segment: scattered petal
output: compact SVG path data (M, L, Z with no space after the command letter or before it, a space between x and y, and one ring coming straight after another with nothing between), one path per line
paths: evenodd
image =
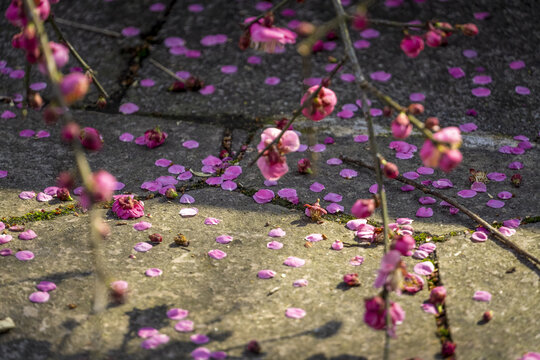
M18 251L15 255L16 258L21 261L28 261L34 259L35 256L34 255L31 251L25 250L23 251Z
M292 256L286 259L283 264L287 266L294 267L300 267L304 265L305 265L305 260L296 257L292 257Z
M478 193L474 190L465 190L467 189L458 191L457 195L463 198L471 198L476 196L477 194Z
M484 242L488 239L488 235L485 233L481 231L476 231L471 235L471 239L476 242Z
M220 260L226 257L227 255L226 253L218 249L214 249L214 250L209 251L208 254L210 257L216 259L216 260Z
M417 210L416 215L418 217L425 218L433 216L433 209L424 207L421 207Z
M364 261L364 257L358 255L356 256L355 256L349 260L349 264L353 266L358 266L362 265Z
M323 184L316 182L310 186L310 190L313 192L319 193L325 189L325 186Z
M425 261L417 264L414 267L414 272L419 275L425 275L425 276L429 275L434 271L434 267L433 263L429 261Z
M134 250L138 252L146 252L150 250L153 246L150 244L146 242L139 242L134 246Z
M146 270L145 274L149 277L157 277L161 275L162 275L163 271L157 268L150 268Z
M529 95L531 92L529 88L522 86L517 86L515 87L515 91L517 94L524 95Z
M473 300L485 302L489 302L491 300L492 296L489 292L485 291L476 291L473 296Z
M422 309L427 313L437 315L438 313L437 308L433 304L429 302L424 302L426 303L421 304Z
M477 125L471 122L472 123L468 123L460 125L459 124L459 129L463 132L467 133L475 131L478 128Z
M310 242L316 242L320 241L324 239L322 234L318 234L314 233L316 234L311 234L305 237L305 241L306 240Z
M275 277L276 273L275 271L271 270L260 270L257 275L259 279L270 279L274 277Z
M191 336L190 335L190 340L194 343L199 345L202 344L208 343L210 340L211 339L207 336L203 334L195 334Z
M279 249L283 248L283 244L277 241L273 241L268 243L267 244L267 248L275 250L279 250Z
M181 320L174 326L175 330L179 332L189 332L193 331L194 327L194 325L193 321L189 320Z
M291 318L298 319L302 318L306 315L306 311L300 308L288 308L285 313L286 317Z
M27 230L25 231L20 233L18 237L19 239L24 240L31 240L37 237L37 234L32 230Z
M233 237L229 235L221 235L215 238L216 242L223 244L227 244L231 242L233 239Z
M359 174L354 170L350 169L342 169L339 174L344 178L346 179L350 179L355 177Z
M510 68L514 70L518 70L523 68L525 67L525 63L521 60L516 60L518 61L512 61L509 65Z
M268 236L273 237L282 237L286 235L286 232L280 228L276 228L269 231Z
M180 213L181 216L185 218L186 217L192 217L198 214L198 209L196 208L183 208L185 209L181 209L179 213Z
M139 109L139 108L136 104L132 103L124 103L126 104L122 104L119 108L119 112L123 114L132 114L138 111Z
M213 217L208 217L204 220L204 224L207 225L218 225L221 221L220 219L212 218Z
M133 225L133 228L138 231L142 231L148 229L152 227L152 224L148 222L142 221Z
M262 189L258 191L253 195L253 199L258 203L261 204L271 202L274 197L274 192L270 190L266 189Z
M151 337L159 334L159 332L157 329L150 327L143 327L138 330L137 335L142 338L149 338Z
M499 200L491 199L485 204L489 207L494 208L502 208L505 204L504 202Z
M176 320L181 320L185 318L189 315L189 312L190 311L179 308L173 308L167 311L167 316L169 319Z
M270 85L272 86L277 85L281 82L280 78L276 77L267 77L265 80L265 84Z
M308 285L308 280L304 279L298 279L293 282L293 287L304 287Z
M44 303L48 301L50 297L49 293L48 292L44 292L40 291L39 292L35 292L33 293L29 296L29 300L34 303Z
M460 68L458 67L454 67L448 69L449 74L456 79L457 79L461 78L465 76L465 72Z
M36 196L35 192L31 191L24 191L19 194L19 198L25 200L31 199L35 197Z

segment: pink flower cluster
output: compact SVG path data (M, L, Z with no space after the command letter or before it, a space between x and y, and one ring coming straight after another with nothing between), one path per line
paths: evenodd
M365 307L366 311L364 315L364 322L370 327L376 330L381 330L386 328L386 316L385 303L382 297L376 296L365 300ZM392 324L390 328L387 330L389 335L396 338L395 325L401 324L405 318L405 312L398 303L391 302L389 310Z
M443 171L448 172L452 171L462 160L462 155L458 148L462 141L461 132L458 127L448 127L442 129L433 135L434 140L450 144L451 148L449 148L442 144L434 144L431 140L426 139L420 151L420 156L425 166L434 167L440 167Z
M320 91L314 99L312 99L311 103L302 110L303 115L310 119L314 121L319 121L327 116L332 113L337 102L337 97L333 91L325 87L321 87ZM301 104L304 104L319 87L318 85L313 85L315 86L310 87L304 95L301 100Z
M297 151L300 145L298 136L294 131L288 130L283 133L283 134L278 143L273 145L267 150L263 154L258 160L257 164L263 176L268 180L277 180L287 173L289 169L284 155L291 152ZM260 152L280 135L281 131L276 128L266 128L261 135L261 141L258 145L257 148Z

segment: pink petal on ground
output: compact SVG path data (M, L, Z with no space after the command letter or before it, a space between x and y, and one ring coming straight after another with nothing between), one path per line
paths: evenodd
M531 92L529 88L522 86L517 86L515 87L515 91L517 94L524 95L529 95Z
M513 197L513 194L507 191L503 191L503 192L498 193L498 195L497 195L499 198L504 200L509 199Z
M14 70L9 74L10 78L15 79L22 79L24 77L25 73L25 71L23 70Z
M212 85L208 85L199 90L199 92L200 94L205 95L210 95L214 93L215 89L216 88Z
M371 44L370 43L368 40L360 39L362 40L355 41L353 45L356 49L364 49L369 48Z
M5 244L11 241L12 240L12 236L7 234L4 234L0 235L0 245Z
M479 20L483 20L489 17L490 17L491 14L488 12L477 12L473 14L475 18L475 19Z
M523 68L525 67L525 63L521 60L516 60L518 61L512 61L509 65L510 68L514 70L518 70Z
M221 67L221 72L225 74L231 74L236 73L238 69L237 66L233 65L226 65Z
M173 308L167 311L167 316L169 319L176 320L181 320L185 318L189 315L189 312L190 311L179 308Z
M37 234L32 230L27 230L25 231L20 233L18 237L19 239L24 240L31 240L37 237Z
M491 300L492 296L489 292L485 291L476 291L473 296L473 300L485 302L489 302Z
M308 285L308 280L304 279L298 279L293 282L293 287L304 287Z
M253 199L258 203L261 204L271 202L274 197L274 192L270 190L266 189L262 189L258 191L253 195Z
M35 287L39 290L45 292L49 292L54 290L58 287L53 282L47 281L42 281Z
M490 180L499 182L504 180L506 179L506 175L504 173L492 172L487 174L487 178Z
M44 202L52 200L54 198L50 195L48 195L43 192L39 192L37 195L36 200L40 202Z
M209 217L208 217L204 220L204 224L207 225L218 225L221 221L220 219Z
M168 343L170 341L170 337L164 334L159 334L159 333L145 340L141 343L141 347L144 349L152 349L156 348L160 345Z
M124 103L126 104L122 104L119 108L119 112L123 114L132 114L138 111L139 109L139 108L136 104L132 103Z
M346 104L342 106L343 111L344 110L348 110L354 112L355 112L359 109L358 108L355 104L348 103L350 104Z
M406 192L412 191L415 190L415 187L411 185L406 185L402 187L401 186L401 191Z
M146 78L148 79L143 79L140 81L140 85L143 87L151 87L155 85L155 81L152 79Z
M324 198L325 201L334 202L338 202L342 201L342 197L340 194L332 193L328 193Z
M413 219L407 218L397 218L396 221L397 224L400 225L409 225L413 223L414 221Z
M199 345L202 344L208 343L210 340L211 339L207 336L203 334L195 334L191 336L190 335L190 340L194 343Z
M425 218L433 216L433 209L424 207L421 207L417 210L416 215L418 217Z
M419 275L425 275L425 276L429 275L434 271L434 267L433 263L429 261L425 261L417 264L414 267L414 272Z
M123 142L129 142L133 141L134 137L132 134L128 133L124 133L119 136L119 140Z
M403 172L403 177L408 178L406 179L414 180L418 178L419 176L419 174L415 172L405 172L404 174Z
M174 165L173 165L168 168L168 172L172 174L180 174L185 172L186 171L185 167L181 165L176 164Z
M122 35L124 35L126 37L132 37L136 36L140 34L140 30L138 28L134 27L127 27L123 29L122 30Z
M503 225L506 227L511 228L517 228L521 224L521 220L519 219L511 219L503 221Z
M304 265L305 265L305 260L296 257L292 257L292 256L286 259L283 264L287 266L294 267L300 267Z
M383 115L383 111L381 109L375 108L371 108L370 111L370 115L374 117L377 117Z
M331 158L326 161L326 163L329 165L339 165L343 163L344 162L340 159L336 158Z
M490 95L491 94L491 90L487 88L482 87L478 87L471 90L471 92L474 96L479 97L486 97Z
M0 116L0 118L4 119L8 119L15 118L16 116L16 114L8 110L5 110Z
M222 177L226 180L233 180L237 178L243 172L241 167L237 165L235 165L228 167L225 171Z
M416 102L420 102L425 100L425 95L422 93L411 93L409 96L410 101Z
M462 53L464 57L469 58L474 58L478 55L476 51L471 49L466 49L465 51L464 49Z
M371 39L376 38L380 36L380 32L377 30L370 28L369 28L360 32L360 36L363 38L367 39Z
M370 78L375 81L384 82L386 82L390 80L392 76L390 73L387 73L383 71L378 71L370 74Z
M356 231L360 225L363 225L367 224L367 219L353 219L355 220L351 220L347 221L347 229Z
M487 190L486 184L479 182L474 182L471 186L471 190L477 192L486 192Z
M230 243L233 239L233 237L229 235L221 235L217 237L216 237L215 241L222 244L226 244Z
M459 129L463 132L467 133L475 131L478 128L476 124L472 123L467 123L465 124L459 125Z
M262 59L258 56L251 56L249 57L248 57L247 61L249 64L256 65L260 64L262 61Z
M413 253L412 257L416 259L424 259L429 256L428 252L421 250L417 250Z
M146 242L138 242L133 248L135 251L140 252L146 252L150 250L153 246L150 244Z
M204 10L204 6L201 4L190 4L188 7L188 11L195 13L202 12Z
M276 77L267 77L264 82L265 82L266 85L270 85L272 86L277 85L281 82L280 78Z
M194 327L194 325L193 321L189 320L181 320L174 326L175 330L179 332L189 332L193 331Z
M209 349L203 347L199 347L192 351L190 355L195 360L206 360L210 358L210 355L211 353Z
M172 164L172 160L162 158L155 161L155 165L159 167L167 167Z
M436 248L436 244L429 242L427 243L425 243L419 246L418 249L419 250L427 252L429 254L435 250Z
M113 190L116 191L122 190L125 186L125 184L121 182L116 181L113 185Z
M485 204L489 207L494 208L502 208L505 204L504 202L499 200L491 199Z
M5 248L0 250L0 256L10 256L14 253L13 252L12 250L8 248Z
M226 253L218 249L216 249L209 251L208 254L211 257L215 259L220 260L226 257L227 255Z
M303 152L308 149L308 146L304 144L300 144L299 148L298 148L297 152Z
M177 37L169 37L164 40L164 42L165 46L170 48L172 47L176 47L185 45L185 40L181 38Z
M44 189L43 193L47 194L48 195L52 195L50 196L56 195L57 192L59 188L55 186L51 186Z
M435 181L431 184L436 188L441 189L451 188L453 187L453 183L448 179L440 179Z
M351 82L355 81L355 76L353 74L347 73L342 73L340 76L341 80L345 81L346 82Z
M499 230L503 235L507 236L511 236L515 235L516 231L515 229L503 226L499 228Z
M73 194L77 195L78 196L82 195L84 191L84 187L83 186L79 186L81 187L78 187L73 190Z
M437 315L438 313L437 308L431 303L428 302L421 304L422 309L427 313Z
M267 244L267 248L274 250L278 250L282 248L283 246L283 244L277 241L273 241L268 243Z
M325 189L325 186L323 184L316 182L310 186L310 190L313 192L319 193Z
M44 130L41 130L37 132L36 135L37 138L45 138L50 137L50 133L49 132Z
M15 255L16 258L21 261L28 261L34 259L35 256L34 255L31 251L25 250L23 251L18 251Z
M50 297L49 293L47 292L43 292L39 291L41 292L36 292L32 293L29 297L29 300L34 303L44 303L48 301Z
M475 242L484 242L488 239L488 235L485 233L481 231L476 231L471 235L471 239Z
M323 235L321 234L313 233L315 234L311 234L305 237L305 241L306 240L310 242L317 242L323 240Z
M163 272L161 269L155 268L150 268L145 271L145 275L149 277L156 277L161 276Z
M276 273L275 271L271 270L260 270L257 275L259 279L270 279L274 277L275 277Z
M25 200L31 199L35 197L36 196L35 192L31 191L24 191L19 194L19 198Z
M508 168L515 170L518 170L523 168L524 166L521 162L517 162L511 162L508 166Z
M182 217L192 217L198 214L198 209L196 208L183 208L185 209L181 209L179 213Z
M355 256L349 260L349 264L353 266L358 266L362 265L364 261L364 257L358 255L356 256Z
M369 136L367 135L358 135L354 137L354 141L358 143L363 143L368 141L369 140Z
M352 111L348 110L343 110L339 112L338 111L337 116L344 119L348 119L353 117L354 115L354 113Z
M457 79L461 78L465 76L465 72L459 67L454 67L448 69L449 74L456 79Z
M465 189L466 190L461 190L457 192L457 195L463 198L471 198L477 195L477 192L473 190L469 190Z
M197 50L195 50L191 49L186 51L185 56L189 58L199 58L201 55L201 51Z
M427 205L436 203L436 199L432 197L426 196L427 197L423 197L419 198L419 202L424 205Z
M210 177L205 180L206 184L211 185L221 185L223 182L223 178L221 177Z
M425 167L420 167L416 170L418 174L425 175L430 175L434 173L434 169L433 168Z
M376 194L378 191L378 184L374 184L370 186L368 190L371 194Z
M199 147L199 143L197 141L193 140L190 140L183 142L182 146L188 149L192 149L197 148Z
M282 237L286 235L286 232L280 228L276 228L269 231L268 236L273 237Z
M344 169L340 171L339 175L344 178L347 179L351 179L357 176L358 174L355 170L349 169Z
M150 191L156 191L161 189L162 185L155 181L147 181L142 184L141 184L140 188L143 189Z
M473 81L474 84L483 85L488 84L492 82L492 80L491 76L483 75L476 75L478 76L474 76Z
M336 203L332 203L326 207L327 212L334 214L338 212L342 212L344 211L344 207L343 206Z
M159 334L159 331L157 329L150 327L143 327L138 330L137 335L142 338L149 338L158 334Z
M224 190L231 191L235 190L237 188L237 184L233 181L227 180L228 181L224 181L221 185L221 188Z
M299 319L303 318L306 314L306 311L300 308L288 308L285 313L286 317L295 319Z

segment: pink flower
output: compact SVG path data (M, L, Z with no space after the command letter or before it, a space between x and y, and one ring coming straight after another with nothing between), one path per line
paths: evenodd
M464 35L469 36L475 36L477 35L479 31L476 25L471 23L467 23L467 24L460 25L456 25L456 28L460 29Z
M116 199L112 206L112 210L116 215L122 219L137 218L144 216L144 207L142 202L134 199L133 195L119 195Z
M396 250L389 250L383 257L381 261L381 265L378 271L378 275L374 283L374 288L379 288L384 285L388 291L398 290L399 291L401 287L401 284L399 284L400 278L394 274L401 266L401 253Z
M458 149L453 149L447 151L443 153L439 161L439 167L444 171L448 173L449 172L453 170L456 166L460 164L463 158L462 154L461 153Z
M406 35L402 40L400 46L401 48L408 57L413 58L417 57L424 48L424 42L422 38L418 36L412 36Z
M426 33L426 44L431 47L438 47L442 45L444 37L444 33L442 31L438 30L431 30Z
M66 65L69 60L69 50L64 45L50 41L49 44L51 50L57 67L59 69ZM43 62L39 62L39 69L42 74L47 74L46 64Z
M82 146L90 150L99 151L102 147L104 142L102 137L100 133L94 128L90 127L86 127L81 130L79 137Z
M375 201L372 199L358 199L352 207L351 212L355 217L360 218L366 218L370 216L371 216L375 209Z
M413 273L408 273L404 276L403 281L403 291L410 294L414 294L422 290L424 285L424 280L419 276Z
M100 170L92 174L93 185L92 183L92 191L95 202L109 201L112 196L116 182L116 178L105 170Z
M393 239L394 240L391 246L391 249L399 251L403 256L410 256L413 254L412 250L414 249L416 244L414 239L412 236L408 235L400 235Z
M154 128L156 129L147 130L144 135L144 137L145 145L149 148L154 148L163 144L166 139L168 136L168 134L160 130L159 127Z
M83 98L86 94L88 90L89 86L89 81L87 76L82 73L78 72L73 72L63 77L60 83L60 89L64 98L65 102L69 105Z
M373 329L380 330L384 329L386 326L386 314L384 300L379 296L378 296L365 300L366 313L364 315L364 322ZM405 313L399 304L392 302L389 309L391 317L392 327L386 331L393 337L395 337L395 325L402 323L405 317Z
M286 130L277 144L275 144L269 149L258 159L257 164L264 177L268 180L277 180L289 171L286 161L285 154L298 150L300 144L298 136L294 131ZM281 132L278 128L266 128L261 135L261 141L257 147L260 153L265 147L278 137Z
M446 289L442 286L437 286L431 290L429 302L435 305L443 304L446 296Z
M110 296L114 302L118 304L122 304L126 302L129 289L128 287L128 283L122 280L118 280L113 282L110 285Z
M462 140L460 128L455 127L446 127L434 134L433 137L437 141L449 143L453 149L449 149L443 145L435 146L431 140L426 139L420 151L420 156L425 166L433 167L440 166L445 171L450 171L462 161L462 154L456 149L461 143ZM443 161L443 155L446 154L446 155Z
M394 137L400 139L404 139L409 136L411 132L413 127L409 120L408 116L402 112L392 121L391 126L392 133Z
M314 121L320 121L331 113L332 113L337 102L337 97L333 91L322 86L317 96L317 97L312 100L312 103L305 107L302 111L303 115L309 118ZM315 85L310 87L304 95L301 100L301 105L318 89L319 85Z
M343 280L348 286L358 286L360 285L360 281L357 273L350 273L352 274L348 274L344 275Z
M249 33L247 32L243 35L243 39L241 39L241 49L245 46L244 42L249 42L251 46L256 49L261 49L268 53L273 53L277 50L281 50L287 44L294 44L297 36L296 33L284 28L275 27L266 19L260 19L259 21L251 25L249 29ZM252 17L246 19L244 23L249 23L255 19Z
M387 162L384 164L383 171L384 175L389 178L393 179L397 177L399 175L399 171L398 166L393 163Z
M24 12L24 6L22 0L13 0L6 11L5 15L8 20L11 24L15 26L22 27L27 24L27 20L26 16ZM35 2L35 8L36 13L40 19L44 21L48 18L50 11L50 4L48 0L39 0Z

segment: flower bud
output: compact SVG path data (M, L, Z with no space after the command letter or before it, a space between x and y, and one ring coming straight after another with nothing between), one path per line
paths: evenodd
M398 139L404 139L408 137L412 131L413 127L409 120L407 115L402 112L391 122L391 128L393 136Z
M520 187L520 186L522 182L522 175L518 174L514 174L511 178L511 180L512 184L516 187Z
M96 105L99 109L103 110L106 106L107 105L107 101L105 97L101 95L100 95L97 100Z
M154 233L154 234L149 235L149 241L155 243L161 243L163 239L162 237L163 236L158 233Z
M438 47L442 45L443 43L443 38L442 34L444 34L442 31L438 30L431 30L426 33L426 44L431 47Z
M375 209L375 201L372 199L358 199L352 207L351 210L352 215L358 218L366 218L370 216L371 216Z
M383 115L386 117L390 117L392 114L393 113L393 109L392 108L388 106L384 106L383 111Z
M62 129L61 134L61 138L64 142L69 143L79 136L81 132L78 124L74 122L68 122ZM56 107L55 108L51 108L51 112L55 112L56 114L56 109L60 109ZM47 109L51 107L49 106Z
M435 132L440 131L439 120L437 117L430 117L426 119L425 124L424 124L426 128Z
M467 24L460 25L456 25L457 28L460 29L465 36L475 36L477 35L479 31L476 25L471 23L467 23Z
M40 94L36 92L32 91L30 91L28 95L28 104L32 109L37 110L41 109L41 108L43 104L43 100Z
M71 201L73 200L68 189L64 187L65 188L59 188L57 191L56 195L59 200L64 201Z
M260 354L262 350L260 345L256 340L252 340L247 344L246 349L247 351L254 354Z
M312 35L315 31L316 30L316 26L309 22L302 22L297 26L295 30L298 34L298 35L307 37L308 36Z
M94 128L90 127L84 127L81 131L79 136L82 146L90 150L95 151L99 151L102 147L104 142L102 137L100 133Z
M491 310L487 310L489 311L484 312L483 317L483 321L485 322L489 322L493 317L493 311Z
M178 197L178 194L174 188L170 188L166 190L165 196L169 199L174 199Z
M185 82L185 86L187 90L192 91L198 91L204 86L204 82L200 79L199 78L194 76L190 76Z
M352 26L354 30L360 31L364 30L368 27L369 23L369 22L367 14L367 10L365 6L359 6L356 12L353 17L352 22Z
M332 144L336 143L335 142L334 138L333 138L329 136L324 139L324 144L328 144L328 145Z
M429 302L435 305L443 304L446 296L446 289L442 286L437 286L431 290Z
M403 51L408 57L413 58L417 57L424 48L424 42L422 38L418 36L414 35L415 36L406 35L402 40L400 46Z
M115 281L110 284L110 291L109 293L112 300L113 301L118 304L122 304L126 302L129 289L128 288L128 284L127 282L122 280L117 280L119 281Z
M74 177L72 173L68 171L64 171L59 174L56 180L58 188L63 188L72 189L75 185L75 181Z
M86 94L88 90L89 86L89 81L87 76L78 72L74 72L67 75L61 80L60 85L60 89L64 97L65 102L69 105L83 98Z
M455 343L448 340L444 342L442 348L442 356L446 358L451 356L454 355L455 351L456 345Z
M312 49L312 53L316 53L320 52L324 50L324 42L322 40L318 40L313 44Z
M386 162L386 163L383 167L383 172L385 176L391 179L395 179L399 174L399 170L396 164L388 162Z
M358 286L360 285L360 281L357 273L350 273L352 274L348 274L344 275L343 280L346 284L352 287L353 286Z
M186 88L184 82L180 81L175 81L168 89L169 92L185 92L186 90Z
M409 105L407 110L409 114L416 115L422 114L424 111L424 107L422 104L418 103L413 103Z
M299 173L304 174L310 174L312 173L311 164L310 160L306 158L299 159L297 165Z

